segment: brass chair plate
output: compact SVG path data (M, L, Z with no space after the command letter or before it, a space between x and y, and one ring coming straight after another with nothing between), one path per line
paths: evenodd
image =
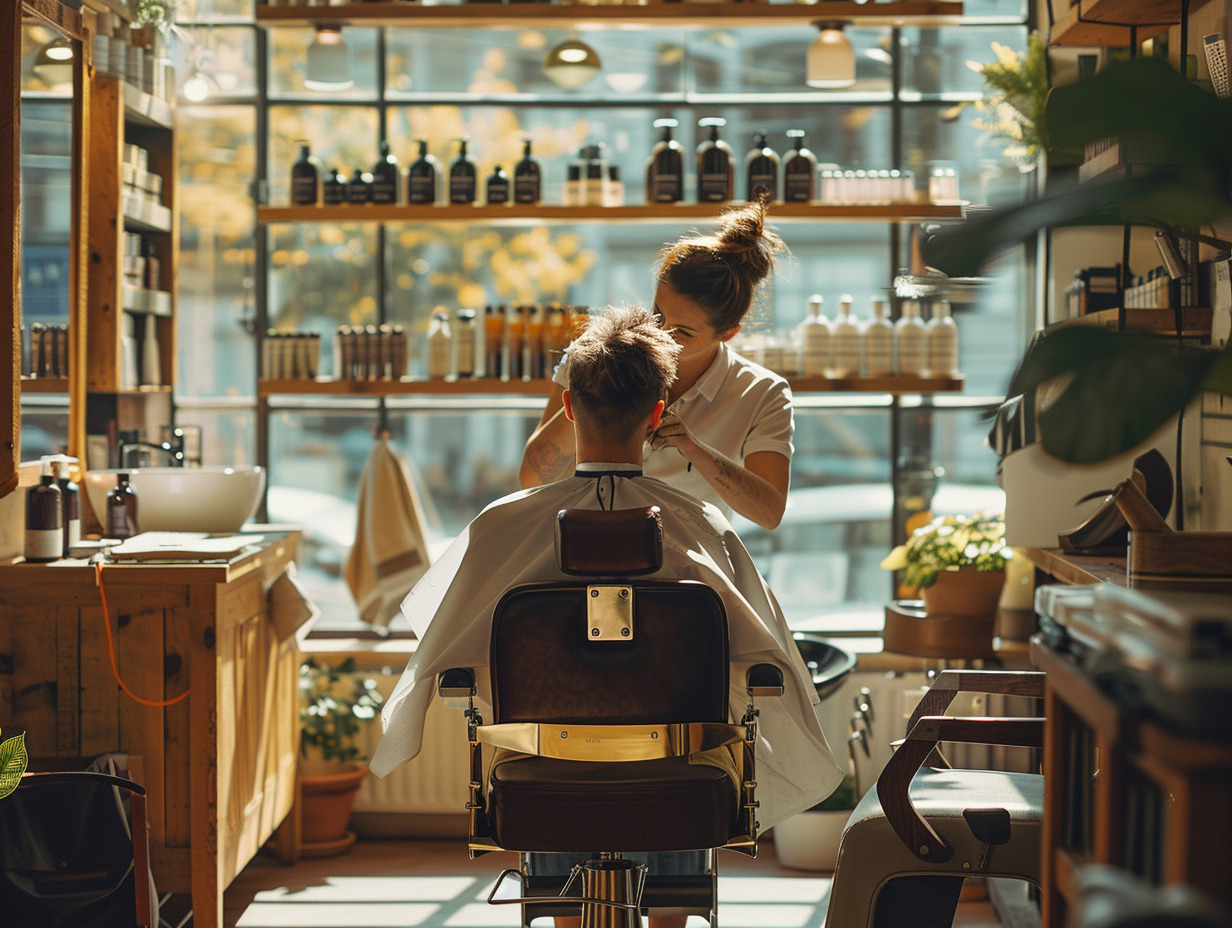
M618 585L589 585L587 591L588 639L594 641L631 641L633 637L633 587Z

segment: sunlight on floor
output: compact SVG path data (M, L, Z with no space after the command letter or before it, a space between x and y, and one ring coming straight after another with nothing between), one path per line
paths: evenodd
M284 887L258 892L237 923L237 928L514 928L521 922L517 905L492 906L485 901L495 880L445 876L349 877L327 877L322 883L294 889ZM724 928L803 928L822 924L830 883L830 879L729 876L720 875L718 893ZM706 924L703 918L690 918L690 926Z

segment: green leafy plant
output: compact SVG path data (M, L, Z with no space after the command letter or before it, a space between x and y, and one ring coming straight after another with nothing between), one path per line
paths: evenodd
M1005 525L1003 514L978 513L972 516L948 515L939 517L915 531L905 544L896 547L881 563L882 568L889 570L904 570L904 584L924 589L933 585L941 571L971 568L981 571L1002 571L1013 555L1004 540Z
M1020 205L989 211L966 223L937 231L921 244L925 264L952 277L974 276L999 249L1025 241L1044 228L1067 226L1140 225L1164 229L1184 235L1232 218L1232 99L1219 99L1183 78L1164 61L1149 56L1113 63L1095 76L1050 92L1045 110L1046 137L1052 149L1080 154L1087 143L1108 137L1122 144L1136 166L1124 179L1082 184L1049 181L1048 195ZM1072 327L1051 331L1031 347L1008 388L1009 396L1022 395L1051 380L1065 385L1038 420L1044 450L1063 460L1081 464L1104 460L1137 445L1203 390L1232 396L1232 343L1222 349L1177 345L1131 333Z
M348 658L335 667L308 659L301 664L299 681L301 736L301 757L308 758L312 753L327 761L349 762L365 760L354 740L363 725L375 718L384 701L373 680L358 675L354 658Z
M985 82L985 96L971 105L981 114L972 124L1010 142L1004 153L1017 161L1021 170L1028 171L1036 167L1038 154L1048 148L1044 116L1048 87L1046 44L1037 32L1028 37L1027 47L1023 55L997 41L990 44L996 60L989 63L967 61L968 67L980 74Z
M0 799L6 797L16 789L27 767L28 757L24 742L24 731L23 733L0 742Z

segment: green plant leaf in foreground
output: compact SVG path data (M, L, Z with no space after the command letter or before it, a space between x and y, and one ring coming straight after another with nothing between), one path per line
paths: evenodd
M1066 225L1136 224L1179 230L1193 230L1232 216L1232 99L1221 100L1184 80L1167 63L1153 57L1113 63L1095 76L1050 92L1045 111L1046 134L1055 151L1082 153L1084 144L1108 137L1121 143L1135 169L1131 178L1074 185L1050 177L1046 196L1025 204L977 214L964 223L944 228L922 243L924 263L951 276L974 276L998 249L1025 240L1042 228Z
M1010 385L1009 396L1021 395L1056 377L1072 377L1054 402L1036 415L1044 448L1049 454L1071 463L1091 463L1104 460L1138 444L1183 407L1201 388L1232 394L1232 349L1179 347L1153 335L1107 330L1089 326L1073 326L1052 331L1037 341L1025 357Z
M26 769L28 757L24 743L24 733L0 742L0 799L6 797L16 789Z

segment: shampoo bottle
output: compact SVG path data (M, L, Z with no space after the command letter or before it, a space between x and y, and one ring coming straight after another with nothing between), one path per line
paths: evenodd
M927 370L930 377L952 377L958 374L958 332L951 314L951 307L948 301L941 300L933 304L932 316L924 329L927 348Z
M63 556L69 556L71 549L79 544L81 540L80 494L78 484L72 480L71 466L78 463L78 459L67 455L55 455L54 459L57 467L57 484L61 493L63 533Z
M817 171L817 163L814 154L804 146L804 131L797 129L787 130L787 137L793 140L794 148L785 155L784 170L784 202L811 202L815 197Z
M428 152L426 140L418 140L419 149L417 159L409 166L407 179L408 193L408 203L414 205L433 205L437 199L439 179L438 161Z
M108 537L122 540L138 534L138 499L135 489L130 485L128 472L120 472L117 477L116 485L106 495L106 529Z
M347 202L347 183L336 168L331 170L329 175L322 185L322 197L324 205L337 205Z
M310 155L310 145L301 143L299 159L293 164L291 172L291 199L293 206L314 205L318 202L319 190L319 170Z
M535 204L540 202L541 196L542 174L540 165L531 155L531 139L523 139L523 158L516 164L514 172L514 202L522 204Z
M487 179L485 186L485 202L490 205L508 204L510 193L510 183L508 175L498 164Z
M803 376L828 377L833 367L832 354L832 329L828 318L822 313L823 297L819 294L815 294L809 298L808 314L798 328L800 351L800 370Z
M647 161L646 182L647 200L651 203L663 203L680 202L683 198L684 160L684 149L672 136L672 130L678 126L678 120L671 118L660 118L653 121L653 127L662 131L662 136L653 148Z
M380 146L381 156L374 166L372 172L371 202L377 204L394 205L400 202L399 182L400 174L396 157L391 152L388 141L382 141Z
M893 374L893 326L885 317L885 302L881 299L874 299L872 305L873 316L864 329L864 358L865 374L870 377L887 376Z
M501 353L505 321L503 312L498 312L496 307L490 304L485 307L484 316L484 376L498 378L502 376Z
M839 378L859 377L862 372L862 332L858 322L852 313L852 297L844 294L840 300L840 312L834 328L833 346L834 364L834 377Z
M52 472L52 461L44 457L41 466L40 483L30 488L26 493L25 506L25 538L24 551L26 560L32 562L48 562L56 560L63 556L64 540L62 495Z
M699 120L699 127L709 128L709 137L697 146L697 176L698 202L728 202L734 197L734 183L733 152L730 146L719 138L719 129L726 125L726 120L718 117L709 117Z
M427 374L430 379L445 379L451 372L453 360L452 340L448 312L441 311L434 314L427 333Z
M359 205L371 203L373 199L373 175L357 167L346 187L346 200L348 204Z
M927 351L924 326L920 318L918 300L903 300L900 319L895 323L894 336L894 352L897 375L922 376L927 364Z
M456 325L455 342L455 363L456 373L459 378L471 378L475 375L476 361L476 333L475 310L463 308L458 310L455 314Z
M778 196L778 175L779 159L776 152L768 147L766 132L755 134L753 147L746 156L746 198L751 202L764 196L768 202L774 202Z
M477 175L475 166L468 156L468 140L459 138L459 150L457 156L450 166L449 179L449 203L454 204L464 205L474 203L476 199Z

